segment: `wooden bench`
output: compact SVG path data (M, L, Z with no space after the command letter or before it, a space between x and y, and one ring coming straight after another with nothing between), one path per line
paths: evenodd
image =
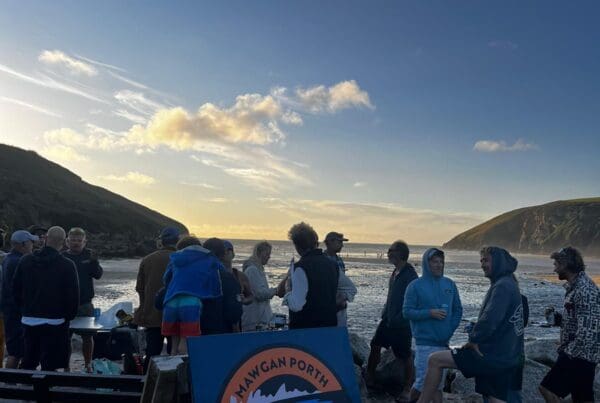
M137 403L141 400L145 377L128 375L103 375L72 373L7 369L0 369L0 398L27 400L44 403L53 402L109 402Z

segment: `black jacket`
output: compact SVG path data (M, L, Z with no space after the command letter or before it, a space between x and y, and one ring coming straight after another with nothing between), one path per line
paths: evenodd
M75 264L70 260L64 257L56 250L50 247L44 248L22 258L17 267L13 281L13 290L15 302L21 309L22 316L43 318L72 320L76 316L79 303L79 283Z
M404 297L408 286L412 281L418 278L418 276L414 268L409 262L393 278L393 273L389 281L389 288L386 303L382 314L382 318L387 327L392 328L409 328L410 324L409 320L403 317L403 309Z
M63 256L73 261L76 267L79 280L80 297L79 295L80 305L90 303L94 296L94 290L93 279L100 279L103 273L103 270L97 259L91 259L91 251L88 249L84 249L79 255L72 254L67 251L63 252Z
M201 325L201 331L203 335L229 333L231 333L235 324L239 323L242 315L242 304L239 298L241 291L241 287L233 275L221 268L219 272L221 280L223 295L217 298L207 299L202 300L203 305L200 323Z

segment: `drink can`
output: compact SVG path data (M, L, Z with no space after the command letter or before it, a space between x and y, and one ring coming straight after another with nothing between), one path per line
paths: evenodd
M93 314L95 319L98 319L101 315L101 309L99 308L94 308Z

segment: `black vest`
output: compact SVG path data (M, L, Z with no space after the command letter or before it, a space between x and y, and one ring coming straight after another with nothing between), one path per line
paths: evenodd
M304 255L294 266L304 269L308 282L308 290L306 298L306 302L302 310L298 312L290 311L290 320L289 329L323 327L332 327L337 326L337 315L336 299L338 280L339 274L337 264L324 255L321 249L313 249Z

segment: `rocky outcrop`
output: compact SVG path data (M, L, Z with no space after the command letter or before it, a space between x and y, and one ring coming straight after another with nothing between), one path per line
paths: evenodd
M366 340L357 334L355 333L349 333L349 340L351 348L354 363L359 366L366 365L370 351L370 347Z
M536 253L548 253L566 245L576 246L587 255L600 256L600 198L589 198L554 202L543 205L523 208L500 215L460 234L444 244L444 248L457 249L477 250L484 245L499 245L513 252Z
M556 361L558 357L557 349L558 345L556 340L535 340L525 344L525 354L528 359L532 360L544 365L548 366L552 366Z

